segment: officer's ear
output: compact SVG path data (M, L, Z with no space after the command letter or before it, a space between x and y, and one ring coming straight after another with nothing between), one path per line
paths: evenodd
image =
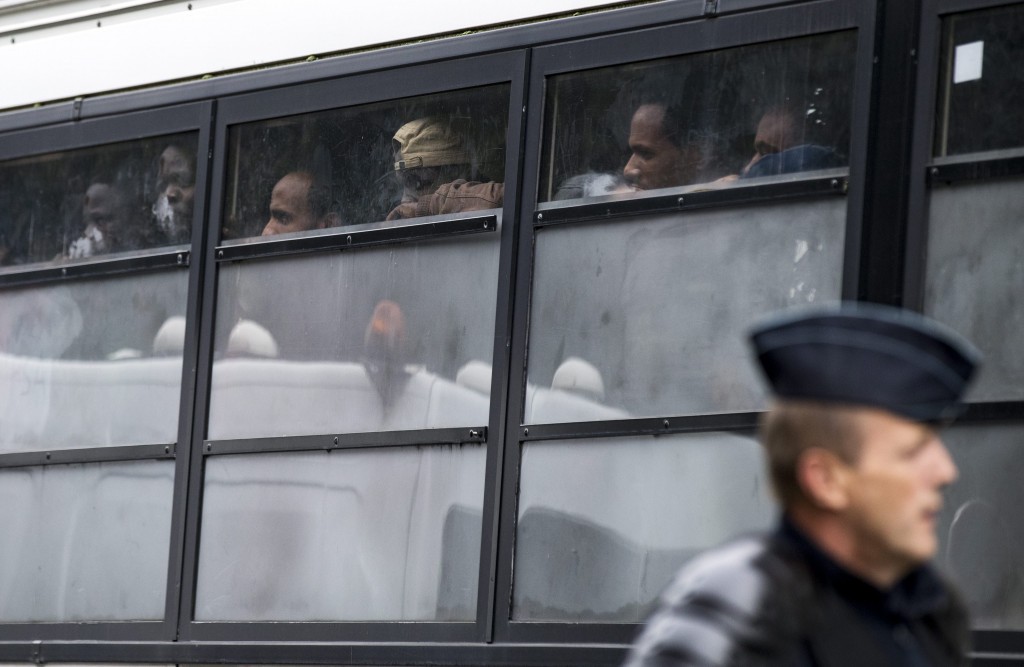
M797 480L807 499L815 506L823 510L838 511L844 509L848 504L847 485L849 466L834 452L818 447L812 447L803 451L798 458L796 471Z

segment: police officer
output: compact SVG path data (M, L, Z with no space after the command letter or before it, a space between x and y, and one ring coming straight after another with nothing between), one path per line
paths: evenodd
M770 534L745 538L714 550L687 566L671 585L631 651L627 665L930 666L965 665L968 631L966 615L953 590L928 564L937 551L936 525L944 488L958 473L935 428L956 416L979 355L960 337L917 314L879 306L847 304L839 307L776 318L756 328L750 337L775 399L760 428L772 483L783 510L779 526Z

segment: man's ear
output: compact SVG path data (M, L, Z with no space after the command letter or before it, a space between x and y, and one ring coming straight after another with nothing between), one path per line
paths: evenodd
M801 453L796 466L797 480L809 502L822 509L836 511L844 509L849 501L847 488L849 465L840 459L835 453L819 447L811 447Z

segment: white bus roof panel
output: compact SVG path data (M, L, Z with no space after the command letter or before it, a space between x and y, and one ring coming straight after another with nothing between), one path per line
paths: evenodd
M128 0L119 3L90 0L74 0L58 3L34 2L0 5L0 67L5 83L0 89L0 110L186 79L215 73L299 60L308 56L341 52L494 25L612 4L606 0L478 0L471 11L458 11L432 0L386 0L341 3L334 0L196 0L166 4L149 0Z

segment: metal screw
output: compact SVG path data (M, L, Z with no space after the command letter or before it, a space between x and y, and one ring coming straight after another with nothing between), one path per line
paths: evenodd
M346 238L346 243L348 244L352 244L352 236L350 235L349 234Z
M666 418L663 422L663 427L665 428L669 428L670 424L669 420L667 419Z
M524 428L523 433L524 437L527 436L529 436L529 430L528 428Z
M832 179L831 182L831 187L834 188L838 188L839 186L839 180L837 179Z
M212 444L207 442L206 447L207 452L213 451L212 450Z
M470 429L469 434L470 438L479 438L481 435L479 431L475 429Z
M101 27L101 21L97 21L97 24L96 22L97 27Z
M680 207L681 206L684 204L684 197L679 197L677 201L677 203Z
M930 172L933 177L937 177L939 174L939 169L936 167L932 167L930 171Z
M165 446L164 449L165 454L169 454L170 452L170 448L169 446Z
M333 443L334 445L338 445L339 443L339 437L337 436L336 435L333 439Z
M542 213L538 213L536 217L536 220L539 222L543 220L543 215Z
M62 276L66 276L67 274L67 268L62 268L61 271Z
M177 256L177 262L180 266L183 262L183 255L179 253Z
M224 257L224 253L223 250L219 250L221 251L218 251L218 258L221 259Z
M45 459L48 460L52 459L51 458L51 453L47 452L45 455Z

